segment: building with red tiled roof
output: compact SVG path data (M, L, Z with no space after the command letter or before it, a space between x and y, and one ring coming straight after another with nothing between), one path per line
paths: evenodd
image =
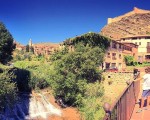
M15 41L14 42L15 46L16 44L16 49L20 51L25 50L27 48L23 45L22 45L19 43Z
M34 54L39 55L49 55L55 51L59 50L60 49L60 45L59 44L49 43L40 43L39 44L35 44L33 45L34 53Z
M46 56L52 54L53 52L58 50L61 49L61 45L56 43L42 43L32 44L32 40L30 38L29 42L29 46L30 48L33 47L34 53L36 55L45 55Z

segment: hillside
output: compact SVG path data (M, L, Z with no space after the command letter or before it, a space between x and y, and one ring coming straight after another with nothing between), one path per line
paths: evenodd
M135 36L142 35L148 35L149 37L150 33L150 11L140 9L136 8L134 8L134 10L121 16L114 18L109 18L108 20L108 24L101 30L101 34L115 40L117 40L123 37Z

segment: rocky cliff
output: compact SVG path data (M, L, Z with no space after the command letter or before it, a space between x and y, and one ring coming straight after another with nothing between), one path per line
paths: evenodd
M102 28L101 33L103 35L115 40L118 40L123 37L133 36L146 35L150 35L150 11L140 9L136 8L134 8L134 10L121 16L115 18L111 18L111 20L109 17L109 24L108 24Z

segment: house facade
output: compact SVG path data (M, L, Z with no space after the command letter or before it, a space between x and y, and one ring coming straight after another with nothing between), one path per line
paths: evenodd
M55 51L57 51L61 49L63 47L59 44L55 43L43 43L33 44L31 38L29 41L29 47L31 48L32 46L34 54L37 55L42 55L47 56L51 54Z
M103 27L100 33L105 36L116 41L121 43L125 45L129 45L131 46L138 45L137 54L133 55L137 61L137 62L141 63L146 62L150 62L150 10L145 10L134 7L133 10L122 15L114 18L108 18L108 24Z
M144 62L150 62L150 35L138 35L134 36L126 37L119 39L121 40L117 40L120 41L122 43L128 43L126 42L130 43L133 43L137 45L138 45L138 46L137 61L141 63Z
M135 59L137 59L138 45L132 44L126 44L122 43L112 40L110 44L110 46L107 51L105 55L105 59L102 66L103 69L114 68L118 68L116 69L121 70L126 67L125 60L124 62L124 57L125 55L129 55L135 57Z
M36 55L45 55L46 56L51 54L55 51L56 51L60 49L60 45L59 44L47 43L42 43L38 44L34 44L33 47L35 56Z
M22 45L19 43L15 41L14 42L14 43L16 47L16 49L20 51L23 51L27 48L23 45Z

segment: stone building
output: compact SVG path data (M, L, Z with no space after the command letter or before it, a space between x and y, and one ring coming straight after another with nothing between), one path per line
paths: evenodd
M131 45L132 42L132 46L138 45L138 50L136 56L134 56L137 60L137 61L141 63L144 62L150 62L150 11L148 10L144 10L134 7L133 11L127 13L118 17L112 18L108 18L108 24L103 27L100 33L105 36L106 36L111 39L126 45Z
M126 42L130 43L134 43L134 44L138 45L138 51L137 55L138 57L137 61L141 63L144 62L150 62L150 35L137 35L135 36L126 37L119 39L121 40L117 40L120 41L122 43L126 43Z
M27 48L25 46L15 41L14 42L15 46L16 44L16 49L20 51L22 51L23 49L23 51Z
M63 47L59 44L53 43L41 43L33 44L31 38L29 41L29 47L31 48L32 47L34 51L34 54L37 55L43 55L47 56L51 54L55 51L59 50Z
M126 65L124 60L124 56L127 55L134 56L136 60L137 58L137 53L138 45L132 44L126 44L122 43L112 40L110 46L107 51L105 55L105 59L103 63L103 69L113 68L117 68L120 71L125 68L126 68Z
M123 68L126 68L126 65L124 60L124 56L127 55L133 56L137 61L137 59L138 45L137 45L133 43L122 43L119 41L120 42L113 40L111 40L110 43L110 45L107 50L105 54L105 56L103 64L98 67L101 69L117 68L120 71L122 71ZM81 39L78 38L82 37L80 38L84 37L82 35L80 36L74 37L77 39L73 39L75 38L65 41L64 40L64 44L68 45L69 49L69 51L74 51L74 46L75 42L74 41L76 40L81 42ZM95 40L100 40L98 39L97 39ZM90 38L89 36L88 38Z
M51 54L55 51L56 51L60 49L60 45L59 44L49 43L40 43L39 44L35 44L33 45L34 53L34 54L39 55L46 55L46 56Z

